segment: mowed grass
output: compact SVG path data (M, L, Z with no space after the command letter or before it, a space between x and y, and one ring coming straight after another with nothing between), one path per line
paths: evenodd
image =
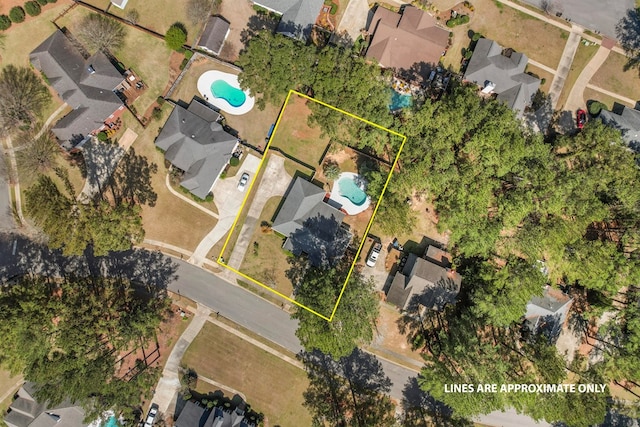
M530 72L536 75L541 79L545 79L544 84L541 84L540 89L543 92L548 94L554 75L542 69L532 65L528 64L526 68L526 72Z
M584 92L584 96L585 106L587 101L592 100L598 101L606 105L610 111L613 107L614 103L625 105L634 109L635 105L631 104L619 99L589 88L586 88Z
M488 38L495 40L504 47L509 47L519 52L524 53L530 58L554 69L558 66L569 33L529 15L492 0L473 0L475 11L468 27Z
M573 60L571 67L564 84L563 90L558 100L557 107L559 110L564 106L575 83L580 74L597 51L599 47L598 45L592 45L586 46L581 42L579 45Z
M624 69L627 59L624 55L616 53L612 51L609 55L604 63L589 83L602 88L635 100L640 100L640 82L639 73L636 68L630 69L626 71Z
M272 137L271 148L278 148L288 155L305 163L312 166L318 165L329 143L329 138L321 135L321 129L318 127L310 127L307 122L308 118L312 113L306 102L313 102L294 94L292 94L285 108L277 129Z
M303 393L309 385L304 371L280 359L220 328L207 322L186 352L181 362L195 370L198 374L210 378L245 394L248 401L254 410L264 413L268 425L295 426L311 426L311 417L303 405Z
M238 132L239 137L254 146L264 148L266 145L265 139L272 124L276 122L281 107L268 104L263 111L255 107L248 113L238 116L222 113L225 117L227 125ZM206 57L202 56L193 62L188 71L184 74L182 79L171 98L175 100L181 100L188 102L195 96L202 98L202 94L197 91L197 81L204 72L212 70L216 70L236 75L239 73L236 69Z

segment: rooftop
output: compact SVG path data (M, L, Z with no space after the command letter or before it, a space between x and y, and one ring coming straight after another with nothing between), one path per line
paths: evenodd
M312 28L315 24L325 0L254 0L254 3L265 8L280 14L282 17L276 30L276 32L292 37L305 40L309 38Z
M197 46L211 52L216 55L219 55L230 28L230 23L220 16L211 16L206 24Z

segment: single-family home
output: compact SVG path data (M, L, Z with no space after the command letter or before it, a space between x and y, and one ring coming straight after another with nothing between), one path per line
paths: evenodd
M85 412L81 407L66 401L58 405L51 405L38 401L35 396L35 392L36 388L34 383L27 382L17 391L17 396L10 405L7 414L2 418L8 427L41 427L45 426L68 427L83 427L89 425L82 421L85 416Z
M187 401L184 407L179 414L174 427L255 427L258 423L256 414L245 410L247 405L243 402L233 408L229 407L228 409L223 406L214 407L210 409L192 401Z
M550 286L546 286L542 296L533 297L527 304L525 318L523 325L525 331L532 335L542 335L546 337L550 343L555 343L566 321L573 300L566 294L561 291Z
M175 167L184 172L180 185L201 199L205 199L210 192L236 150L238 143L237 138L226 132L218 121L220 115L214 110L194 98L187 108L176 105L164 125L154 144L163 151L166 159Z
M368 28L371 38L365 57L375 59L382 67L409 70L415 63L437 64L446 51L450 32L438 26L436 19L424 11L409 5L405 5L401 12L397 13L381 6L377 7Z
M442 311L447 304L454 304L461 287L461 276L451 268L451 256L439 248L429 245L423 257L419 257L414 254L409 255L402 271L396 272L392 283L387 293L387 301L403 310L418 308L421 306L431 310Z
M253 0L253 3L274 13L281 15L281 18L275 32L291 37L307 41L324 4L324 0Z
M301 177L297 177L290 188L280 209L272 225L274 231L286 237L283 248L298 256L306 253L310 264L316 267L323 267L335 265L343 256L352 238L352 234L342 223L345 213L330 203L329 195L321 188Z
M41 72L52 87L73 110L53 125L52 130L64 148L71 149L87 138L91 134L104 127L104 122L113 117L118 112L122 112L124 108L123 102L114 91L122 84L125 78L100 50L86 59L62 31L57 30L30 53L29 59L34 68Z
M502 101L510 108L517 112L521 117L526 107L530 105L533 97L539 89L541 83L540 79L524 73L529 59L525 54L517 52L510 48L504 48L495 41L481 37L477 42L464 74L464 80L479 85L482 93L487 95L496 94L498 100Z
M196 46L196 47L206 51L215 55L219 55L226 39L230 31L230 23L220 16L210 16L206 24L203 32Z
M623 139L630 149L636 152L640 153L640 111L637 109L621 106L621 109L614 109L614 111L602 110L600 113L599 118L606 124L621 131Z

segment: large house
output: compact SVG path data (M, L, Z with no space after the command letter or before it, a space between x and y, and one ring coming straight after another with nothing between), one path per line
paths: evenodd
M461 276L451 269L451 258L449 254L433 246L429 246L423 257L418 257L414 254L410 254L402 271L397 272L387 293L387 301L395 305L402 310L417 308L421 306L431 310L442 311L447 304L454 304L461 287Z
M30 61L34 68L42 72L50 84L60 96L73 110L54 125L52 131L67 149L72 148L103 127L105 121L124 109L123 102L114 91L123 84L124 77L100 50L86 59L61 30L57 30L30 54Z
M366 53L367 57L377 60L382 67L400 69L410 69L415 63L438 64L447 49L450 32L437 26L434 18L427 13L415 7L407 5L400 14L380 6L377 7L368 29L369 33L372 34L369 46Z
M637 153L640 153L640 110L622 106L622 111L617 112L605 110L603 109L600 113L599 118L606 124L621 131L623 139L628 146Z
M226 409L223 407L215 407L210 409L192 401L188 401L180 413L175 423L175 427L255 427L257 424L257 417L255 413L245 411L246 405L243 401L233 409Z
M253 0L253 3L270 11L281 15L281 19L276 29L276 32L293 38L301 39L306 41L309 37L312 29L324 4L324 0Z
M522 53L516 52L509 48L505 49L493 40L482 38L478 40L472 56L467 66L463 80L475 83L481 87L484 94L496 94L498 100L502 101L521 116L526 107L530 105L533 97L539 88L541 81L537 78L525 73L528 60L527 56Z
M205 199L212 189L215 183L231 158L238 144L237 138L223 130L222 126L218 122L219 114L204 104L194 99L187 108L176 105L155 141L155 145L164 151L166 160L179 169L185 172L180 185L199 198Z
M547 286L544 291L542 297L533 297L527 304L524 325L525 331L532 335L543 335L551 343L555 343L566 321L573 300L568 295L557 289Z
M283 248L298 256L304 253L308 256L310 264L317 267L333 266L344 254L353 236L342 224L345 213L328 203L331 202L323 189L298 176L293 183L272 225L274 231L286 237Z
M18 397L9 405L8 413L4 415L3 419L8 427L75 427L88 426L83 421L85 414L84 410L80 407L72 404L68 402L64 402L58 405L50 406L46 403L39 402L35 397L35 387L33 383L27 382L18 390Z
M211 53L215 55L219 55L226 39L230 31L230 23L220 16L210 16L206 24L203 32L196 46L201 49Z

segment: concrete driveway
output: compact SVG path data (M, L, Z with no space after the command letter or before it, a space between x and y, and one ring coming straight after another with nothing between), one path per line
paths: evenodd
M189 262L201 267L208 253L215 244L230 230L239 211L249 186L241 193L237 188L238 181L244 172L250 175L250 183L252 182L258 169L261 159L253 154L248 154L236 176L218 180L213 189L214 199L218 208L219 219L214 227L203 239L195 250Z
M351 38L352 42L356 40L360 34L360 30L366 27L367 19L369 10L369 6L367 0L350 0L342 18L338 26L338 33L346 32Z
M598 31L605 35L616 38L615 26L626 15L627 10L635 8L634 0L617 0L613 1L591 0L546 0L550 5L550 11L552 15L561 12L563 18L567 18L576 23L590 30ZM543 0L523 0L527 3L540 8Z
M10 191L8 183L9 179L9 172L7 164L8 159L0 149L0 231L8 231L16 228L15 220L13 216L10 198Z

